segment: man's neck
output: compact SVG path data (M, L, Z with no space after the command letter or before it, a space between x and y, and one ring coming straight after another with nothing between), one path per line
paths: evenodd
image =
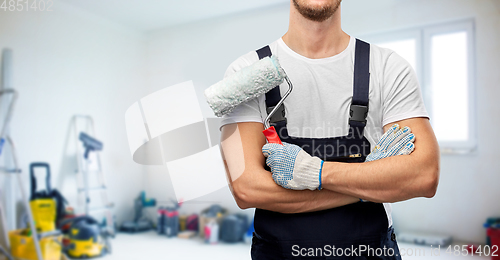
M341 26L340 7L333 16L322 22L311 21L311 20L305 18L292 7L291 8L289 28L287 32L282 38L287 46L297 53L308 58L315 59L330 57L338 54L347 48L350 38L342 29Z

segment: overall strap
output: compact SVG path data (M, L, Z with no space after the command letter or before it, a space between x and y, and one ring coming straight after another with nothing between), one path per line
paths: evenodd
M356 39L355 57L354 66L354 77L353 96L350 108L350 119L349 117L350 134L354 135L355 137L362 138L364 129L366 125L366 119L368 114L369 94L369 83L370 75L369 71L370 55L370 45L363 41Z
M278 85L276 87L272 89L268 92L265 94L265 98L267 113L269 114L274 108L281 99L280 89ZM271 124L282 121L286 120L285 116L284 112L285 114L284 104L282 104L279 110L271 117L270 122ZM260 60L266 57L271 57L272 53L270 47L267 45L262 48L256 51Z

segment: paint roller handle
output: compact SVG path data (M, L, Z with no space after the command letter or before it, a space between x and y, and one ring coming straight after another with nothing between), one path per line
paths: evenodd
M265 130L263 130L264 135L265 135L268 142L269 143L275 143L283 145L274 127L275 126L271 126Z
M289 88L285 94L281 99L274 107L268 115L264 121L264 126L268 128L262 132L265 134L268 143L275 143L283 145L274 127L275 126L270 126L270 122L271 118L278 110L291 92L293 88L293 85L287 76L285 78L286 81L289 86Z

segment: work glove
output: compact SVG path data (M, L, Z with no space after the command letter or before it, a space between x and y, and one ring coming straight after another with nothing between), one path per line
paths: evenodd
M321 189L321 173L323 162L320 158L311 156L301 148L296 145L283 142L283 145L274 143L265 144L262 148L262 152L266 158L267 156L266 163L271 169L272 177L277 184L287 189L300 190L308 189L311 190Z
M398 124L394 124L380 139L370 154L366 158L365 162L373 161L397 155L409 155L414 149L414 144L415 136L411 133L411 129L408 127L400 128Z

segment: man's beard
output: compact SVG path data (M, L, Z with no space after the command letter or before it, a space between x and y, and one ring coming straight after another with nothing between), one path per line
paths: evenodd
M295 7L301 15L310 20L320 22L324 21L332 16L336 12L339 7L342 0L336 0L331 4L320 7L314 7L309 5L302 0L293 0L294 5Z

